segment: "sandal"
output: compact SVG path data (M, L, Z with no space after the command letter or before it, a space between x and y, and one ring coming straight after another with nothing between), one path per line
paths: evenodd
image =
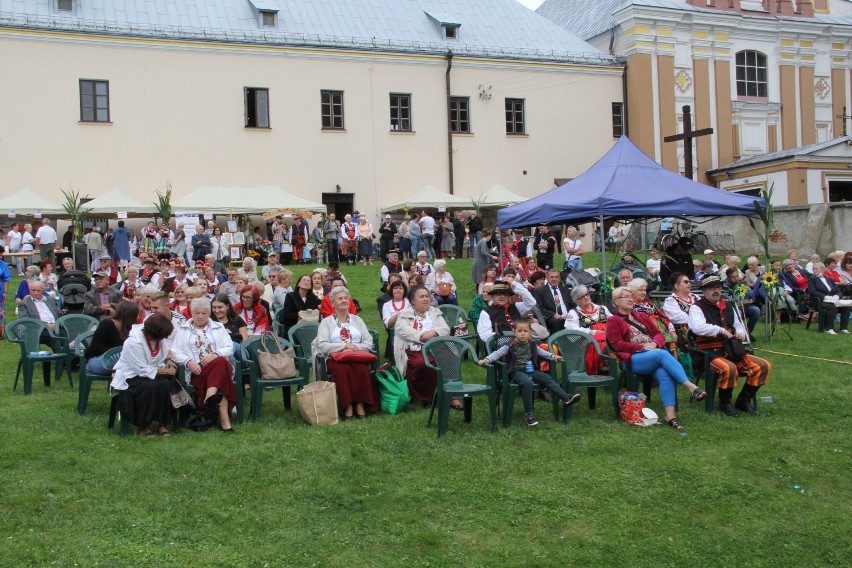
M162 437L167 438L172 436L171 432L164 426L160 426L158 429L158 434Z
M683 425L679 422L677 418L672 418L674 419L668 420L667 419L666 423L677 430L682 430L684 429Z
M697 401L703 400L706 398L707 394L706 392L699 388L696 388L692 393L692 398Z
M142 437L150 437L154 436L154 434L150 427L146 427L139 430L138 435Z

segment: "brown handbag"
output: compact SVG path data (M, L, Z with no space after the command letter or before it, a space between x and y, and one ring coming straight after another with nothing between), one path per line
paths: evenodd
M297 402L303 418L310 425L333 425L338 423L338 405L336 391L336 386L333 382L325 381L316 381L307 385L296 393Z
M297 374L295 362L294 351L292 347L283 348L278 339L277 335L271 332L267 331L260 338L261 347L257 353L257 357L262 379L270 380L285 379L295 377ZM271 340L278 347L278 353L269 351L268 342Z
M448 282L439 282L438 285L438 291L437 293L439 296L446 297L450 296L452 293L452 284Z

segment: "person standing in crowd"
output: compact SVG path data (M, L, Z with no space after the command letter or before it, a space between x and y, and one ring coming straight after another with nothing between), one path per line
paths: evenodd
M361 215L358 222L358 242L359 254L362 264L372 265L373 226L367 220L365 215Z
M694 280L695 272L692 257L690 252L693 245L691 239L685 236L680 238L675 244L666 249L665 253L665 257L661 263L660 272L660 279L667 290L671 290L671 275L677 271L687 276L690 280Z
M339 254L340 222L336 220L336 216L335 213L330 213L323 226L323 229L327 252L327 258L328 262L339 262L340 259Z
M576 227L569 225L567 229L566 236L563 243L563 247L566 257L566 266L574 270L582 270L583 266L582 261L582 256L584 253L582 240L580 238Z
M486 267L494 265L499 261L499 257L492 255L489 250L487 242L491 235L491 229L484 229L482 232L483 240L480 240L474 250L472 267L471 271L472 277L472 281L476 284L478 292L480 282L483 280Z
M419 252L423 250L422 243L422 230L419 222L419 218L416 213L412 213L411 218L408 224L408 235L411 242L410 249L410 254L411 258L416 258Z
M440 242L441 257L445 259L452 259L454 253L456 241L455 236L455 229L450 217L448 215L443 217L441 228L442 230Z
M533 247L537 252L537 266L545 270L550 269L553 265L553 258L556 248L556 238L550 233L550 229L548 225L542 223L534 240Z
M469 256L473 258L476 246L480 239L480 233L483 228L482 220L477 215L476 211L472 211L466 224L469 234Z
M431 260L435 258L434 244L435 232L435 219L425 210L421 212L420 222L422 233L423 250L427 251L427 257Z
M276 216L271 226L272 238L272 245L273 249L276 253L280 253L286 229L281 216Z
M452 222L455 239L455 258L459 259L463 258L463 248L465 232L465 224L463 214L462 212L457 212Z
M357 229L356 225L353 221L351 215L347 214L344 219L344 222L342 226L342 249L346 256L347 265L355 263L357 254Z
M7 233L5 238L6 244L6 249L11 253L21 252L22 234L19 230L19 223L12 223L10 230ZM23 274L23 266L21 257L17 257L13 260L18 273L19 274Z
M411 242L409 236L408 223L409 219L406 215L401 221L398 227L400 260L406 260L410 259L411 247Z
M115 254L114 256L119 260L119 266L122 268L126 267L130 260L130 232L125 226L125 220L118 220L118 226L113 233L113 246Z
M55 264L55 259L54 252L57 239L57 234L51 225L51 220L43 217L41 226L36 233L35 238L40 254L42 260L50 260L51 264Z
M380 258L383 259L388 258L388 253L393 247L393 241L398 230L397 226L393 221L391 215L387 214L379 230L380 236Z
M201 259L202 261L206 254L209 254L211 250L211 245L210 238L205 234L203 225L196 225L195 229L195 233L192 237L191 244L193 248L192 259L194 261Z
M92 272L97 271L100 265L99 260L102 253L103 246L103 242L99 227L95 226L89 234L87 241L87 247L89 258L89 265Z
M307 222L299 215L295 215L290 230L290 242L293 248L292 258L294 263L303 264L304 249L308 239L308 231Z

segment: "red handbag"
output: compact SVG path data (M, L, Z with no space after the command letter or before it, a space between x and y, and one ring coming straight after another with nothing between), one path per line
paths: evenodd
M374 354L370 352L361 350L342 350L330 354L329 357L337 363L365 363L370 364L378 361L378 357Z

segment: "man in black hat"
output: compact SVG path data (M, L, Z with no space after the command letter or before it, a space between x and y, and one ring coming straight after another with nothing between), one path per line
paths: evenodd
M530 309L521 301L512 302L513 297L516 297L510 285L505 282L499 280L493 284L491 292L491 304L483 310L477 323L477 333L480 339L485 343L495 334L501 334L505 331L514 331L514 321L530 317Z
M719 406L721 411L732 417L739 417L739 410L752 415L760 414L751 403L759 388L767 383L771 367L769 362L746 352L739 357L726 347L726 340L735 338L741 341L748 337L745 327L733 308L733 302L725 302L722 298L722 281L717 275L706 275L701 282L703 298L695 302L689 311L689 330L696 335L696 344L699 349L712 352L711 370L716 374L719 391ZM733 405L731 402L733 391L736 387L739 376L746 376L746 382Z
M400 274L402 267L398 260L399 250L394 248L389 250L387 253L387 261L382 266L380 270L381 278L383 285L387 284L390 274Z
M679 239L677 243L667 248L665 252L665 256L661 263L660 272L660 279L665 289L670 290L672 287L670 280L671 273L679 272L688 276L690 280L694 280L695 274L692 256L691 257L692 242L689 238L684 236Z

